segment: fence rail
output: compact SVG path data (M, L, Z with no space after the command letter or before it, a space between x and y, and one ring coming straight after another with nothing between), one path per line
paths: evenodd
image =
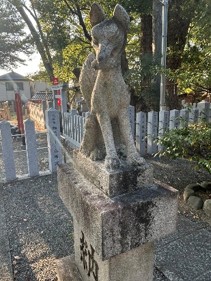
M129 109L129 114L131 125L132 133L133 133L137 149L142 157L148 154L152 155L156 153L163 148L157 144L157 140L168 130L172 130L172 129L186 126L189 124L198 122L201 120L206 120L207 122L211 122L211 111L210 102L203 101L190 108L185 108L180 110L162 111L158 112L152 111L147 113L143 112L139 112L135 114L134 107L130 106ZM85 116L79 116L76 110L73 110L68 113L64 113L63 124L63 134L66 139L74 146L79 147L83 136L85 120Z
M206 102L200 102L193 108L185 108L181 110L162 111L158 112L151 111L150 113L138 112L136 115L133 107L130 107L128 113L130 118L132 133L133 131L136 146L141 156L145 156L147 154L153 154L161 150L163 148L157 145L157 141L167 130L187 126L188 124L197 122L204 120L211 123L211 112L210 103ZM47 144L48 150L48 160L49 166L46 172L51 173L56 171L57 165L63 162L62 151L62 146L60 142L60 112L52 108L46 111ZM9 122L5 121L0 122L1 148L2 152L0 155L2 158L5 172L4 173L7 182L17 178L16 167L14 159L13 141L10 124ZM78 115L76 109L68 113L64 113L62 121L64 137L74 146L79 147L82 140L87 113L82 116ZM26 120L24 123L26 146L27 164L27 176L31 177L40 175L43 173L39 170L38 161L38 151L36 134L33 120Z
M47 173L48 174L56 171L57 165L63 163L62 151L62 147L60 141L60 112L54 109L49 109L51 110L46 111L46 125L48 129L47 132L47 143L45 149L48 150L48 168L44 171L39 169L39 164L38 155L40 151L40 147L38 150L38 144L35 130L34 121L29 119L24 122L24 132L25 140L26 144L25 151L18 151L26 154L26 161L24 160L24 164L20 163L24 157L17 156L20 160L16 158L15 162L15 153L13 145L16 141L11 134L11 130L10 123L6 121L0 122L1 147L0 162L3 163L3 172L0 176L1 180L11 181L18 178L39 176ZM21 170L27 171L27 173L17 175L17 171ZM44 156L43 146L42 149L42 153L39 155ZM23 169L20 169L19 165L22 165ZM3 173L5 175L5 180L2 176Z

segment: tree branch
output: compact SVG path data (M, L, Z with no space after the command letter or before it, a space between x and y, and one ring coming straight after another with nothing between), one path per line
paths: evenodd
M68 2L69 1L65 0L64 1L71 13L77 16L79 21L79 23L81 26L82 27L85 38L89 40L87 41L91 42L92 39L88 31L87 30L87 29L82 16L80 7L74 0L74 4L76 7L76 11L72 9L72 8Z
M80 8L78 4L76 4L77 11L77 15L79 20L79 22L83 30L84 34L85 37L91 42L92 39L86 28L86 26L83 19Z
M38 51L41 57L46 70L50 79L54 76L53 71L53 67L51 63L46 55L45 48L41 41L40 40L40 36L39 34L33 25L33 24L30 19L26 13L22 4L19 0L10 0L9 2L15 7L20 14L27 25L30 31L36 45Z

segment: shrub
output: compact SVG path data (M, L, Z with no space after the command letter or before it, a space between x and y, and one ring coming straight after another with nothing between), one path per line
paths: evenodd
M211 124L206 123L202 121L201 123L189 125L188 127L174 129L165 133L163 137L158 140L159 144L165 148L158 154L161 156L169 156L173 158L185 158L191 160L196 161L198 165L205 168L211 173Z

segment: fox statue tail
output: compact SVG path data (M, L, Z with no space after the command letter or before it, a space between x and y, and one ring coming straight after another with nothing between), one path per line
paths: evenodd
M83 65L79 79L80 89L86 101L89 111L91 111L91 97L94 86L96 80L97 74L97 70L94 69L92 65L92 62L96 59L95 54L91 53L90 53L87 58L84 64Z

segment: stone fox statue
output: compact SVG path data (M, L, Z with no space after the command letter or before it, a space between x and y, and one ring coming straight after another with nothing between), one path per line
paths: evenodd
M140 157L136 149L131 131L130 123L128 113L130 98L128 87L125 83L122 75L121 64L121 57L125 47L127 33L129 26L129 17L123 6L116 5L112 19L107 19L102 9L99 5L94 3L91 8L90 15L90 19L92 27L91 33L92 37L92 45L96 54L90 54L87 58L83 66L80 77L80 84L81 90L89 108L90 114L86 122L84 137L80 149L81 152L93 160L102 160L105 156L105 165L108 170L118 169L120 165L120 161L117 153L119 145L123 145L126 149L126 159L128 164L144 164L144 159Z

